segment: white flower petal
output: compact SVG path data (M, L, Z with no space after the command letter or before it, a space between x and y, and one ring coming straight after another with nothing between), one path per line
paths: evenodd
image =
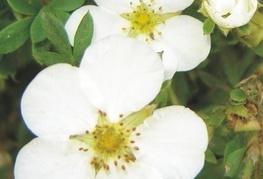
M89 5L91 6L84 6L74 11L68 20L65 26L66 31L68 35L69 40L72 46L74 45L74 37L76 33L78 27L81 21L84 16L88 11L91 13L93 20L94 26L93 37L92 41L96 41L109 35L114 34L122 34L122 27L127 27L128 21L118 15L111 12L100 7Z
M117 121L120 114L127 115L132 112L139 110L153 100L159 91L163 80L163 69L160 57L155 53L151 47L140 41L134 39L121 36L111 36L95 43L88 48L85 53L80 66L80 76L82 85L85 93L92 103L98 108L104 112L106 112L111 121Z
M162 7L163 11L161 12L175 12L183 10L188 7L192 4L194 0L155 0L154 5L157 8ZM150 0L149 0L147 1L152 1Z
M166 43L172 46L177 55L173 58L177 58L179 65L177 71L186 71L190 70L194 68L203 61L204 61L210 52L211 44L210 35L203 35L203 23L196 19L189 16L184 15L180 15L175 18L169 19L171 20L166 21L166 26L163 27L162 32L162 39L163 43ZM167 49L163 49L164 51Z
M41 136L51 134L60 134L69 135L81 132L90 129L95 125L97 118L97 110L93 107L91 105L81 90L78 76L79 68L66 64L58 64L48 67L39 73L28 86L22 97L21 108L22 115L27 125L36 135Z
M178 57L181 55L177 53L176 52L172 46L166 43L164 43L161 41L157 41L153 40L155 41L150 41L149 43L156 52L161 53L164 70L164 81L173 78L174 75L178 68L178 59L182 59L182 57Z
M139 5L139 0L95 0L95 1L97 5L113 11L119 14L125 13L126 12L130 12L132 10L132 6L130 5L130 1L134 6Z
M76 142L72 141L58 141L60 140L53 141L49 141L38 138L35 138L29 143L21 149L16 159L14 174L15 173L15 179L74 179L72 178L81 179L94 178L94 172L89 163L90 159L89 152L81 152L78 150L78 146Z
M163 178L160 172L156 169L150 166L144 165L139 161L137 160L136 159L135 163L129 163L131 164L125 163L125 165L126 169L124 170L120 167L122 166L117 167L113 164L111 163L109 167L110 169L109 171L101 170L96 177L96 179L106 179L104 178L111 179L163 179Z
M140 1L138 0L95 0L98 5L114 11L120 14L123 13L132 12L133 8L136 8L137 5L140 5ZM143 2L146 4L152 4L155 9L157 9L162 6L163 12L174 12L182 10L186 8L192 4L193 2L193 0L169 0L156 0L152 3L151 1L153 0L144 0ZM129 4L132 3L132 5Z
M138 130L141 134L140 138L135 139L135 143L140 149L136 156L143 162L159 170L162 174L164 178L191 179L196 176L203 166L204 162L204 153L208 144L208 136L206 126L202 119L189 109L182 106L171 106L156 110L153 115L146 121L146 125L142 125L138 127Z

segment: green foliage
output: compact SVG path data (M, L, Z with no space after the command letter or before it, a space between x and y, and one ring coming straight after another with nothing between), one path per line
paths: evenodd
M41 1L39 0L7 0L8 3L13 10L23 14L32 15L36 15L40 9L41 7Z
M48 65L52 65L52 64L65 62L66 63L75 64L71 47L70 43L69 43L67 35L64 29L64 27L61 21L55 16L49 12L48 12L43 11L41 15L41 20L43 29L45 33L45 35L48 39L54 46L55 50L55 52L44 51L40 51L40 50L35 48L33 52L34 52L34 56L43 64Z
M24 44L27 39L28 39L30 35L29 28L31 24L33 19L31 18L28 18L15 22L5 28L1 31L0 32L0 54L6 54L11 52L15 50Z
M205 158L206 162L215 164L216 162L217 164L217 160L215 154L209 149L207 149L205 153Z
M2 76L15 75L16 71L16 67L15 64L16 66L14 59L10 58L10 56L9 56L5 58L1 57L0 60L0 77Z
M239 149L238 149L231 153L227 156L226 155L225 168L225 176L233 177L237 175L238 174L238 170L241 162L244 156L246 149L247 148L241 148Z
M241 89L237 88L236 88L230 91L230 101L232 105L241 105L246 103L247 97L246 93Z
M91 15L88 11L81 21L77 31L74 38L74 51L73 49L75 61L78 65L79 64L82 57L86 48L91 44L93 33L93 20Z
M64 11L71 11L76 9L82 5L84 4L85 0L52 0L50 5L52 6L56 9L58 9Z

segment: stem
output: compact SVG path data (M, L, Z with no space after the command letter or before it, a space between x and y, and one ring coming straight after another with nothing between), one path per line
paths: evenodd
M170 96L170 101L173 105L177 105L180 104L178 99L175 93L174 92L174 91L171 84L173 83L171 83L168 88L169 98Z

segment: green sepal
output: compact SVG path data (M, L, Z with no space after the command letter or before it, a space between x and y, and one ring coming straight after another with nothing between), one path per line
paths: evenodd
M215 25L215 24L212 20L211 18L207 18L204 23L203 26L203 31L205 35L209 35L210 34L214 31Z
M41 1L39 0L7 0L8 3L13 10L22 14L32 15L36 15L39 11L40 10L42 5L41 6Z
M230 103L233 105L240 105L245 104L247 99L247 95L246 95L245 91L239 88L236 88L230 91Z
M74 38L74 50L73 48L74 57L76 64L79 64L86 49L91 43L92 40L94 27L93 26L93 20L91 15L88 11L82 19L79 25Z
M27 19L20 20L13 23L8 26L2 30L0 32L0 54L6 54L16 50L18 48L23 45L30 35L30 26L32 22L33 18L25 18Z
M145 107L139 111L133 113L128 116L119 122L120 126L125 129L131 130L135 128L144 122L145 120L146 119L151 116L153 112L156 107L157 106L153 104Z
M240 119L236 121L235 126L235 132L242 132L257 131L261 130L261 127L259 123L255 118L253 118L249 119L249 120L245 122L241 120Z
M235 114L241 117L247 118L251 117L251 113L249 113L248 109L242 105L237 105L239 106L229 106L226 111L226 114L230 115L231 114Z

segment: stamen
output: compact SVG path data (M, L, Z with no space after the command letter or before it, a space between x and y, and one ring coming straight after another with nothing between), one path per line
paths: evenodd
M135 150L139 150L139 147L135 146L134 149Z
M126 168L123 164L121 167L125 172Z

